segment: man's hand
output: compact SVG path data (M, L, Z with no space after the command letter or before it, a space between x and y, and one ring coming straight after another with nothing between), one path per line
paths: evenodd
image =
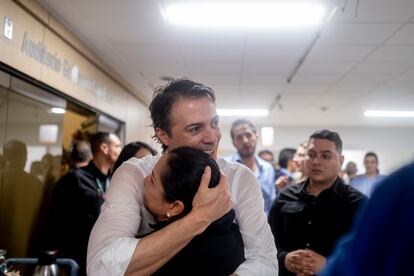
M220 218L228 212L230 211L233 206L228 188L228 183L226 177L221 173L220 181L216 187L212 188L208 187L210 181L211 175L211 168L206 165L201 181L199 188L192 202L193 208L192 212L198 212L204 219L210 223Z
M319 254L314 251L309 249L305 249L305 250L310 256L312 260L313 266L313 274L319 274L323 269L326 265L326 258L323 256Z
M288 270L301 276L312 275L318 274L326 265L326 258L319 254L309 249L303 250L298 250L288 253L285 259L285 266Z
M308 253L304 250L298 250L290 252L286 255L285 262L285 267L291 272L299 274L307 274L311 275L313 271L312 262L312 260L309 253Z

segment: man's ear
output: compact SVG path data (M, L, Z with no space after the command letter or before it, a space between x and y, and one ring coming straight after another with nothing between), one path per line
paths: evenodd
M100 149L105 155L108 154L109 148L107 144L105 143L101 143L99 147Z
M169 210L168 211L169 216L170 214L170 218L173 217L180 215L184 210L185 207L183 202L179 200L175 200L170 206Z
M156 128L156 135L161 142L163 144L167 146L168 148L169 142L169 137L166 131L159 128Z
M340 168L342 168L344 161L344 155L341 155L340 158Z

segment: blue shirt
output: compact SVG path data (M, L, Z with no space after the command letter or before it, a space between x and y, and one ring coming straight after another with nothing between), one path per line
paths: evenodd
M273 202L276 196L275 179L275 170L271 164L256 156L255 158L257 166L257 170L254 173L260 185L264 200L264 210L267 215L270 210ZM236 162L243 164L240 155L237 153L233 155L225 158L226 160Z
M385 176L377 174L374 178L370 178L366 175L359 175L355 177L351 180L350 185L364 194L368 197L372 194L373 191L381 180L385 178Z
M353 229L338 245L332 256L328 259L327 266L320 276L365 276L414 275L413 253L414 243L414 217L413 212L414 184L414 162L387 177L377 187L360 215L359 219Z

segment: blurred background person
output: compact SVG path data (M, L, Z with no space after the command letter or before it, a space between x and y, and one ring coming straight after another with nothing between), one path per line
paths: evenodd
M7 249L7 255L15 257L36 257L38 249L36 246L34 236L37 221L40 213L41 205L43 198L43 190L44 184L36 177L24 171L24 169L27 159L27 148L25 143L17 140L10 140L3 146L3 167L0 173L0 185L2 192L0 203L0 248Z
M273 153L269 150L263 150L259 152L258 155L260 158L272 164L273 166L274 162L274 158Z
M357 175L357 171L358 171L356 163L352 161L351 161L347 163L344 170L343 171L342 176L341 176L346 184L350 184L350 183L355 176Z
M369 197L377 185L380 180L384 179L385 175L380 175L378 167L379 162L377 154L373 152L367 152L364 158L364 166L366 171L364 175L359 175L353 178L350 185Z
M306 156L307 152L307 142L302 142L298 147L295 154L294 155L293 160L296 164L296 171L292 173L292 180L290 180L288 176L284 175L280 177L276 180L276 187L279 191L280 190L284 188L289 184L298 183L300 183L304 181L308 178L308 174L306 170L305 163Z
M148 155L157 155L157 151L154 149L149 145L143 142L137 141L136 142L132 142L124 146L114 166L112 171L115 172L116 170L122 163L126 161L132 157L139 158L137 159L144 157Z
M43 183L45 179L44 167L41 161L34 161L31 163L30 170L30 174L35 177L37 178Z
M260 185L264 201L264 210L267 215L276 196L275 179L275 171L272 165L262 159L255 154L258 137L255 126L251 121L244 119L238 119L232 123L231 130L230 132L233 144L237 151L236 153L226 158L229 161L237 162L242 164L249 168L254 174Z
M284 188L289 184L294 183L293 173L297 170L297 165L295 161L293 159L295 155L296 151L295 149L291 148L283 148L279 154L279 159L278 161L279 165L279 169L275 171L276 188L277 190L278 191Z
M414 238L412 234L414 230L413 207L412 200L414 196L414 163L411 163L387 177L378 185L367 204L362 211L352 230L338 244L333 254L328 259L327 266L320 276L377 276L400 275L414 275L413 254Z
M80 270L80 275L86 275L86 260L87 248L90 232L100 213L101 209L110 180L110 171L118 158L121 150L121 143L116 134L104 132L98 132L91 137L91 147L93 158L86 166L75 169L68 173L57 182L53 190L53 199L51 208L50 223L50 234L48 242L48 246L53 249L58 250L58 256L65 258L72 258L79 264Z
M276 180L281 176L285 175L289 177L289 181L293 180L292 176L293 172L295 172L297 168L296 164L293 160L296 150L293 148L283 148L279 154L278 165L279 163L280 168L276 173Z
M78 141L73 144L72 149L70 156L71 164L71 169L75 169L83 167L87 165L88 165L89 161L92 160L92 154L91 147L89 142L84 140L82 141Z
M305 161L307 157L307 149L308 143L306 142L302 142L298 147L294 156L293 160L296 164L297 169L296 174L297 175L294 179L295 183L300 183L304 181L308 178L308 173L305 165Z

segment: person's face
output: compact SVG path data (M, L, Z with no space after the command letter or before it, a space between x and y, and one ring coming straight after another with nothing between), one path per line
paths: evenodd
M233 144L242 158L250 157L254 155L256 147L257 141L257 136L249 126L245 124L243 124L236 127L232 129L233 135Z
M343 156L340 155L336 148L334 143L326 139L310 139L308 148L307 153L308 157L305 161L305 166L311 180L311 182L319 184L331 184L336 178L339 172L343 162Z
M302 174L307 175L305 165L305 161L307 157L306 150L306 148L302 146L299 146L294 156L293 160L296 164L297 166L297 168Z
M367 156L364 160L364 165L367 174L375 174L377 173L378 165L375 157L373 156Z
M134 157L139 158L137 159L142 158L148 155L152 155L152 153L147 149L143 147L139 149L134 155Z
M120 140L116 135L112 134L110 134L110 139L109 137L110 142L108 143L107 144L107 149L108 149L106 154L109 161L110 162L113 164L115 163L119 156L122 149L122 145Z
M346 167L346 171L345 169L346 173L350 176L352 176L356 175L357 171L356 165L353 163L348 163Z
M166 164L168 156L167 154L161 157L155 166L151 174L144 178L144 204L147 209L151 212L158 221L167 220L167 211L169 210L170 204L165 199L165 195L163 187L161 181L160 176L162 171L166 169Z
M260 158L270 163L273 163L274 162L273 157L271 154L265 152L265 153L260 154Z
M171 127L171 133L169 136L164 130L158 129L156 131L158 137L167 148L167 150L185 146L194 148L206 152L216 159L219 142L221 138L221 132L218 124L219 122L219 118L216 112L216 104L206 97L191 99L186 98L178 100L177 102L173 104L170 115Z

